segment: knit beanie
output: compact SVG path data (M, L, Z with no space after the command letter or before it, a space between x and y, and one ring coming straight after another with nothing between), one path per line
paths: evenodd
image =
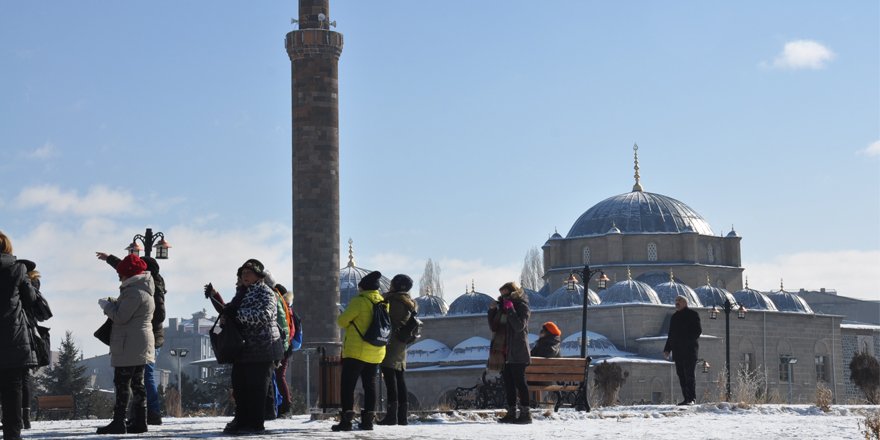
M556 336L560 336L561 335L561 331L557 325L553 322L552 321L550 322L546 322L543 324L543 328L549 333Z
M143 273L147 268L147 264L140 257L135 254L128 254L116 267L117 273L124 277L131 277Z
M373 271L368 274L362 278L358 285L359 289L364 290L380 290L380 279L382 276L381 272L377 271Z

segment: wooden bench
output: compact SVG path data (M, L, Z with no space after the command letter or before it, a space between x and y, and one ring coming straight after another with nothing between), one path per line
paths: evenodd
M590 357L585 358L552 358L532 357L530 362L525 371L526 379L530 392L537 392L536 404L553 404L555 412L563 405L568 405L581 410L589 411L589 405L586 398L587 379ZM551 393L556 397L555 401L545 401L542 393Z
M74 418L76 413L74 395L55 395L53 396L37 396L37 410L36 419L46 419L46 416L50 414L63 413L68 414L68 418Z

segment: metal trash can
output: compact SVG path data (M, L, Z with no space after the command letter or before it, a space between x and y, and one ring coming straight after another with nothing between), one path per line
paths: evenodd
M324 413L331 409L341 409L341 383L342 361L341 356L327 356L323 346L320 351L322 353L319 364L319 372L320 376L319 385L319 405Z

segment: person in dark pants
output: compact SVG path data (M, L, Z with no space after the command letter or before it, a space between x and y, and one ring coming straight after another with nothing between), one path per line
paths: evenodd
M502 370L502 375L508 408L507 414L497 422L501 423L532 424L530 412L528 387L525 377L525 370L531 360L529 351L528 334L528 322L530 315L530 309L524 291L514 282L507 282L499 288L500 295L497 301L491 303L488 312L488 319L490 328L493 332L505 332L504 364ZM517 397L520 405L517 407ZM517 408L520 413L517 418Z
M377 423L381 425L408 425L408 391L404 377L406 368L406 352L407 344L397 337L400 328L404 326L412 314L416 313L417 305L408 294L414 282L408 275L398 274L391 280L390 291L384 295L389 304L392 329L392 337L381 365L382 376L386 385L387 393L387 409L385 417Z
M30 368L38 365L36 354L32 349L24 309L36 301L36 293L27 276L27 270L23 264L19 263L13 253L12 241L0 230L0 307L3 311L0 315L0 386L0 402L2 406L3 440L20 440L22 425L22 387L24 376Z
M40 272L36 270L36 264L32 261L19 258L18 262L23 263L27 271L27 275L35 292L36 301L29 307L23 307L26 316L28 320L28 325L32 328L36 328L39 322L45 321L52 317L52 312L40 291L41 285L41 276ZM32 397L32 373L31 369L26 369L23 377L22 386L22 419L23 429L31 429L30 418L30 405Z
M330 427L334 431L352 431L354 414L354 393L358 380L361 381L364 394L364 405L359 426L360 430L372 430L376 404L376 376L379 364L385 357L386 347L373 345L362 339L361 334L369 328L373 318L373 305L385 300L379 292L381 275L377 270L364 276L358 284L359 294L352 298L345 310L338 316L337 324L345 330L342 353L341 394L342 413L340 422Z
M695 371L699 348L698 339L702 332L699 314L688 307L687 297L679 296L675 300L675 307L676 311L671 317L668 336L663 352L665 358L669 359L671 353L675 364L684 400L677 405L692 405L696 402L695 379Z

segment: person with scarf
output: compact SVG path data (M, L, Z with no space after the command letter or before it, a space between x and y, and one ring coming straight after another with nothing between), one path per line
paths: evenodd
M500 295L497 301L491 303L488 312L488 322L493 335L490 351L490 364L492 360L492 353L496 353L494 362L498 362L498 353L503 360L502 374L508 411L504 417L498 420L501 423L530 424L532 421L530 413L528 388L524 372L530 361L528 334L528 325L530 310L525 292L514 282L507 282L499 288ZM516 405L519 398L519 406ZM516 415L519 408L519 416ZM497 365L490 365L491 368Z

